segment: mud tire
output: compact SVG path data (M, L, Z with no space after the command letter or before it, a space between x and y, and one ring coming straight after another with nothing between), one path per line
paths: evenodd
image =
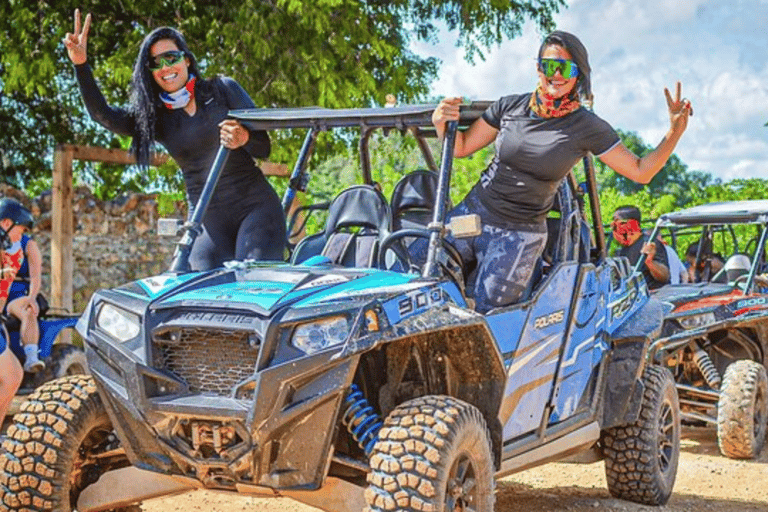
M98 446L113 435L110 421L92 378L84 375L74 375L52 381L39 388L22 404L20 412L15 415L0 449L0 503L12 510L23 512L69 512L74 510L80 491L89 484L88 478L97 479L100 473L91 473L98 467L92 467L87 457L90 448ZM136 512L141 510L138 505L113 509L113 512Z
M368 487L365 494L369 512L398 511L424 511L445 512L457 510L472 510L476 512L493 512L494 498L494 471L490 435L483 417L477 408L460 400L445 396L426 396L406 402L396 407L386 419L370 457L371 471L368 476Z
M722 454L733 459L747 459L756 458L760 453L765 443L768 417L768 380L765 367L760 363L749 360L740 360L730 364L726 369L720 391L720 397L718 403L717 424L718 444Z
M634 423L604 430L601 438L608 488L614 497L648 505L664 505L671 496L677 472L680 448L680 429L679 404L674 379L667 369L656 366L650 366L645 369L642 379L644 391L639 416Z

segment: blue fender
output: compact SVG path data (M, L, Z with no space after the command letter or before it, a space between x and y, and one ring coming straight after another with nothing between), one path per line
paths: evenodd
M57 337L62 330L68 328L74 328L80 316L73 316L71 317L47 317L39 319L38 322L40 332L39 347L38 353L40 358L46 358L50 356L52 347ZM12 330L8 332L9 337L10 347L19 360L23 362L26 358L20 340L20 334L18 330Z

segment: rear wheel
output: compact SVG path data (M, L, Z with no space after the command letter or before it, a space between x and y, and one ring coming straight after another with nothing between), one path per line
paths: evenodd
M48 362L49 376L51 380L67 376L89 374L87 360L84 352L81 348L74 345L64 344L57 344L52 346L51 350L51 354Z
M92 378L84 375L75 375L52 381L37 389L22 405L7 433L0 456L0 490L3 504L14 510L33 512L40 511L69 512L75 509L80 493L106 471L130 465L114 435L112 427ZM136 505L113 510L113 512L135 512L141 509Z
M477 408L460 400L445 396L426 396L406 402L395 408L386 420L370 458L371 471L368 477L369 486L365 494L370 512L393 511L428 511L441 512L456 511L493 512L494 497L493 460L489 433L483 417Z
M720 391L717 422L718 442L722 455L733 458L756 458L765 444L768 415L768 379L765 368L762 364L749 360L740 360L729 365L726 369Z
M667 369L655 366L648 366L643 375L644 392L639 417L633 424L606 429L601 439L605 461L606 474L609 491L615 497L649 505L664 505L671 495L676 476L680 446L679 404L674 379Z

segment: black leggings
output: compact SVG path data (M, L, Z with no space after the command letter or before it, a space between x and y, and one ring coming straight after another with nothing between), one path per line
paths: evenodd
M235 220L237 212L221 209L207 210L203 225L203 231L197 238L190 253L190 265L192 270L207 270L221 266L225 261L250 259L257 260L276 260L281 261L285 260L286 222L279 200L275 201L266 201L256 206L238 224Z

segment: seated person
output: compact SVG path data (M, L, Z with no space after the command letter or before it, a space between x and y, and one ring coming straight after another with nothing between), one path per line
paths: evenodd
M3 254L3 272L0 278L0 302L3 306L3 313L15 316L21 321L20 334L26 358L24 366L25 371L35 373L45 368L45 363L38 358L38 349L39 329L37 319L39 311L37 296L40 288L41 258L36 244L24 233L34 225L34 219L30 211L19 202L7 197L0 200L0 238L4 247ZM25 266L24 274L31 276L29 287L22 283L14 288L14 282L16 277Z
M674 248L660 240L664 245L669 265L670 277L670 284L678 284L690 282L688 270L679 257Z
M613 216L612 228L614 239L622 246L616 255L627 257L631 265L635 265L642 254L647 255L641 269L649 290L653 290L670 283L670 275L669 264L664 244L657 239L649 242L640 227L641 213L636 206L623 206L616 209Z
M710 281L723 267L724 263L722 259L719 255L712 252L712 243L710 239L705 239L701 249L698 264L696 264L697 253L699 253L699 247L701 240L695 242L689 245L686 251L685 259L688 269L689 281L693 283Z

